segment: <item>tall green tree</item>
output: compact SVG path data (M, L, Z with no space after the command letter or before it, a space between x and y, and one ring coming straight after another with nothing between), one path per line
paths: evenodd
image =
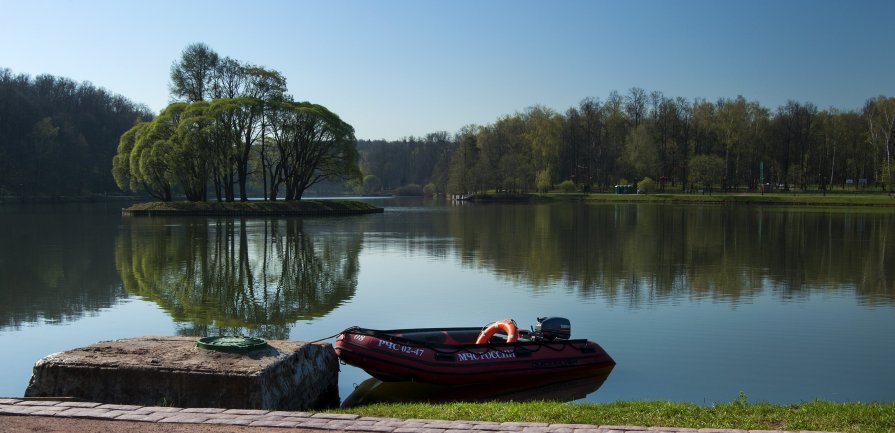
M642 122L639 126L635 127L626 140L625 151L626 160L633 170L633 174L639 178L646 177L655 177L660 168L660 163L658 151L658 146L648 125Z
M133 146L130 153L128 165L131 171L129 177L143 188L146 193L162 201L171 201L173 197L173 188L175 181L170 165L172 150L168 138L170 134L153 121L152 122L140 123L134 126Z
M808 156L814 141L814 132L816 108L813 104L804 104L794 101L788 101L785 105L779 108L772 124L776 137L778 149L776 156L785 175L783 179L787 189L792 183L804 188L807 186L808 178Z
M535 105L526 110L523 117L525 126L524 138L531 156L531 164L536 174L536 187L540 190L545 191L551 188L553 184L557 183L556 175L559 171L558 159L562 145L562 137L563 121L562 116L550 109L539 105ZM519 166L519 162L511 161L512 166ZM524 154L517 156L524 159Z
M864 108L864 113L867 123L867 139L881 156L878 164L880 176L890 193L894 191L895 179L892 156L894 143L892 137L895 130L895 97L879 96L867 101Z
M625 98L624 110L627 115L632 127L638 127L646 115L648 96L645 90L638 87L630 88Z
M232 159L238 187L240 201L248 201L247 185L250 173L250 161L253 147L262 135L262 111L263 104L260 99L244 97L242 98L230 98L217 101L217 109L223 119L222 126L229 129L227 136L235 139L232 143ZM227 200L234 200L231 196Z
M189 45L182 51L180 60L173 63L170 72L170 91L176 98L190 102L206 100L211 99L213 83L219 63L219 57L217 53L204 43L194 43Z
M144 122L139 122L121 135L117 149L117 154L113 157L112 166L112 174L118 188L123 191L138 192L142 191L142 184L135 167L130 166L131 154L136 143L136 138L139 131L147 126Z
M253 155L253 151L257 154L263 187L265 192L270 181L268 171L272 163L266 148L267 143L264 139L266 118L264 114L266 105L284 98L286 90L286 79L280 72L262 67L241 62L228 57L221 57L204 43L195 43L185 47L180 59L171 66L170 85L172 96L176 99L192 102L199 101L219 101L212 110L221 121L217 122L218 135L239 136L238 140L230 142L231 149L227 153L227 162L234 164L231 168L217 167L215 192L219 197L223 195L228 202L235 200L233 181L238 189L239 199L245 202L248 198L248 187ZM220 130L225 127L231 128L229 135ZM260 142L260 149L254 151L254 146Z
M290 200L299 200L307 189L319 182L328 179L360 179L361 175L358 165L358 157L353 128L323 106L304 102L280 101L270 106L270 128L273 144L277 147L279 158L269 197L276 199L280 185L285 186L285 199Z
M480 127L473 125L467 125L458 132L456 139L458 146L451 159L448 180L448 193L458 195L464 195L478 191L474 168L479 158L479 152L476 140Z
M208 186L213 170L218 151L215 141L214 121L208 102L200 101L191 104L184 110L178 123L172 140L174 156L172 163L172 170L188 201L204 201L208 199Z
M718 140L721 147L719 151L723 154L725 169L723 188L729 190L740 185L755 186L757 179L754 162L757 158L758 150L755 144L766 139L766 131L769 120L769 112L756 103L747 101L742 95L734 99L722 99L718 101L715 116Z
M702 154L704 155L696 155L691 158L689 164L689 168L691 175L691 179L694 184L700 185L706 190L710 190L712 186L723 182L725 166L724 161L720 156Z
M607 187L616 182L623 173L621 169L622 162L624 155L625 144L631 127L628 119L623 110L623 98L616 92L611 92L604 105L606 116L605 147L606 151L602 161L603 169L606 177L603 181Z

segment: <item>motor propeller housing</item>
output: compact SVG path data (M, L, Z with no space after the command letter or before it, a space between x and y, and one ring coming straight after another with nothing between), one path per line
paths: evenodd
M531 338L536 341L551 341L559 339L564 340L569 340L571 333L571 325L568 319L560 317L539 317L535 326L534 326Z

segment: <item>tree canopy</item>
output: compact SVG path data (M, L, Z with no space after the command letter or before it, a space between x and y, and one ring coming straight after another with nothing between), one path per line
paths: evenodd
M260 185L264 199L276 200L283 192L287 200L299 199L308 188L327 179L360 180L354 129L322 105L295 101L286 92L286 80L279 72L220 56L204 44L192 44L183 51L181 59L171 66L171 96L182 101L172 103L150 122L139 123L121 135L112 170L117 185L124 190L143 191L161 200L172 200L174 190L181 192L191 201L208 200L210 186L218 201L247 200L249 183L253 181Z

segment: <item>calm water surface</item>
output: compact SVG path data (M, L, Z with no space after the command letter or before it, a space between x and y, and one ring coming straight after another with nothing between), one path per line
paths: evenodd
M385 214L343 218L121 218L120 204L0 205L0 368L0 396L23 394L34 362L45 355L104 340L145 335L212 335L238 333L265 337L313 340L331 335L351 325L379 328L481 325L510 316L527 328L538 316L557 315L571 319L573 337L596 339L616 360L619 365L596 391L586 385L577 397L587 401L662 399L706 404L734 399L743 390L751 400L785 403L816 399L843 401L895 401L895 211L790 208L606 204L460 205L433 202L384 200ZM369 377L361 370L343 365L339 388L344 399Z

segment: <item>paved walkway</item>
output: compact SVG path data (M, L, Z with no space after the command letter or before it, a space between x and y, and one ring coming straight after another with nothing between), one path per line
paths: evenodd
M37 400L10 398L0 398L0 415L40 416L165 423L219 425L313 429L323 430L398 433L631 433L639 432L660 433L669 432L724 433L785 433L781 431L714 429L695 429L633 426L601 426L581 424L557 424L513 422L455 421L366 417L350 414L314 413L307 412L198 408L152 407L57 400Z

